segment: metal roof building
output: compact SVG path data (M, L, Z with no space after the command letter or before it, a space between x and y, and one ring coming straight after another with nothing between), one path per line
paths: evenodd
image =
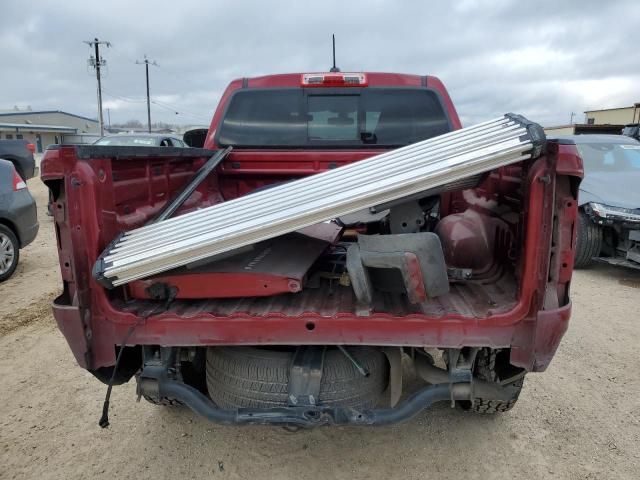
M44 110L40 111L20 110L6 110L0 112L0 139L24 139L36 145L36 152L41 153L47 145L61 142L63 134L78 134L85 133L96 134L100 131L97 120L82 116L58 110Z
M626 124L640 122L640 103L635 103L633 106L585 111L585 123L564 125L545 127L545 132L549 135L593 134L621 134L622 130Z
M636 103L632 106L585 111L585 123L592 125L599 125L610 124L623 125L631 123L636 123L640 122L640 103Z

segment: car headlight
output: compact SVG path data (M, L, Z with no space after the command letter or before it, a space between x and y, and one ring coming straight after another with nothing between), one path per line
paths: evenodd
M605 220L614 220L626 222L640 222L640 209L630 209L605 205L593 202L589 204L589 206L595 216Z

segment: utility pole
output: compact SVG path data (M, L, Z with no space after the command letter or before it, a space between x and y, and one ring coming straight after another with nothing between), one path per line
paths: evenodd
M148 124L148 132L151 133L151 125L150 104L150 100L149 77L149 65L157 66L157 62L148 60L146 55L144 55L144 61L136 61L136 64L145 65L146 81L147 108Z
M573 113L572 111L570 114L570 125L573 125L573 119L575 115L574 111Z
M110 111L110 108L107 108L108 127L110 130L111 126Z
M104 130L102 106L101 79L101 67L106 66L106 61L100 57L99 49L99 45L104 45L107 47L111 46L110 42L106 41L99 41L97 37L92 41L83 41L87 44L94 47L95 51L95 58L92 54L88 61L89 66L93 67L96 71L97 85L98 109L99 119L100 135L104 137Z

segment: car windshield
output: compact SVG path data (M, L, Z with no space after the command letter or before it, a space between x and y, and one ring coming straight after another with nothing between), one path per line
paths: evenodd
M635 172L640 171L640 143L635 144L595 143L589 143L587 144L578 144L577 147L583 160L584 168L586 172Z
M138 136L107 136L109 137L104 137L95 142L95 145L126 146L153 146L157 145L157 139L152 137Z
M436 93L425 88L373 88L369 87L336 90L312 89L278 89L238 91L231 100L219 129L218 144L245 147L323 147L402 146L442 134L450 130L449 122Z

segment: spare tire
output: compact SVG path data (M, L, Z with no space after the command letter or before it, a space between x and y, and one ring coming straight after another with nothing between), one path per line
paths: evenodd
M264 408L284 406L288 405L288 389L290 370L295 348L287 349L243 347L210 347L207 351L206 376L209 395L218 406L224 408L237 408L241 407ZM370 374L364 377L338 348L327 347L325 356L319 396L319 405L351 407L358 409L373 408L377 403L388 385L389 367L385 356L381 350L373 347L359 346L347 348L349 352Z

